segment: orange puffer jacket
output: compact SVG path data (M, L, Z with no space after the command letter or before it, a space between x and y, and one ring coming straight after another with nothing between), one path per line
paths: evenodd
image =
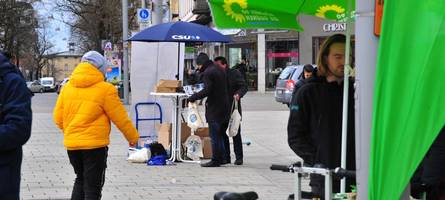
M58 127L63 130L64 136L64 145L69 150L78 150L93 149L107 146L109 144L110 124L110 119L125 136L128 141L135 144L140 136L128 116L118 96L116 88L112 84L104 82L104 76L99 70L89 63L83 62L78 65L72 74L68 83L63 88L58 98L54 112L54 120Z

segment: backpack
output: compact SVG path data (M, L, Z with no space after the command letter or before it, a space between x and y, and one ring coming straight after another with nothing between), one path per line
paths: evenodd
M159 142L155 142L150 144L149 145L150 150L153 158L153 156L163 155L167 155L167 153L165 149L162 144L158 143Z
M168 158L167 157L167 153L163 146L159 143L156 142L152 143L149 146L151 153L151 157L148 161L147 164L150 165L165 165Z

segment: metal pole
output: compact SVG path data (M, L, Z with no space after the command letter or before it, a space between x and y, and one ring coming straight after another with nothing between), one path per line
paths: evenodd
M128 63L128 41L127 43L128 35L128 0L122 0L122 15L123 35L123 76L124 80L123 84L124 88L124 104L128 105L129 103L129 83L128 70L129 72Z
M161 0L153 0L152 3L152 25L161 24L162 22L163 15L162 10L162 5L163 1Z
M266 79L265 81L266 76L265 71L266 73L266 41L265 36L264 29L259 29L258 32L260 32L257 36L257 52L258 50L257 57L258 61L257 66L257 84L258 92L261 93L265 93L266 89Z
M146 4L145 0L141 0L141 8L146 8Z
M348 5L346 11L346 46L345 55L344 78L344 82L343 105L343 112L342 127L341 162L341 168L346 169L347 159L347 142L348 118L349 90L350 58L350 54L351 44L350 46L352 25L351 20L352 1L348 0ZM346 189L346 178L341 179L341 193L345 193Z
M368 192L370 148L370 141L373 106L374 87L375 77L376 63L378 44L379 39L373 35L374 17L374 5L375 1L363 0L357 0L356 3L356 43L356 75L355 79L356 89L356 98L355 100L356 110L355 120L356 146L357 191L358 199L368 199L369 190Z

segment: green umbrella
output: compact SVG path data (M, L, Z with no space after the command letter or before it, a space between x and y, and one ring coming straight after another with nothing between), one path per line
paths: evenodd
M291 29L301 31L304 30L297 21L297 15L301 13L302 14L310 15L333 20L342 21L346 21L348 0L209 0L214 21L218 28L249 28L253 29L260 28L283 29ZM352 8L355 7L355 0L352 0Z
M394 199L399 199L417 167L425 155L445 123L445 86L444 82L445 66L445 5L443 0L429 0L425 1L411 0L385 0L376 74L371 142L369 186L369 200ZM445 166L437 166L439 170L444 170Z
M209 0L214 22L217 28L249 28L254 29L258 28L283 29L291 29L299 31L303 31L303 27L297 22L297 15L302 14L320 17L326 19L334 20L347 23L346 40L346 44L350 44L351 27L350 24L352 20L351 16L355 16L352 8L355 8L355 0ZM350 65L350 59L345 59L344 82L343 109L342 138L342 144L341 167L346 169L346 147L347 135L348 103ZM342 179L341 186L341 192L345 192L345 179ZM346 45L346 50L345 55L350 55L350 45Z

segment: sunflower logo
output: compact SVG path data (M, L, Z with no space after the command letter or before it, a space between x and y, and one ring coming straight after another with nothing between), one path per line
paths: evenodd
M247 7L247 0L224 0L224 4L223 6L224 10L228 16L229 16L237 22L242 23L246 21L246 20L245 16L241 13L238 13L232 9L232 7L235 3L236 4L242 9L246 9Z
M336 14L340 14L345 12L345 9L337 5L324 5L326 6L321 6L317 11L316 16L322 18L331 18L333 17L328 17L327 14L329 12L335 12Z

